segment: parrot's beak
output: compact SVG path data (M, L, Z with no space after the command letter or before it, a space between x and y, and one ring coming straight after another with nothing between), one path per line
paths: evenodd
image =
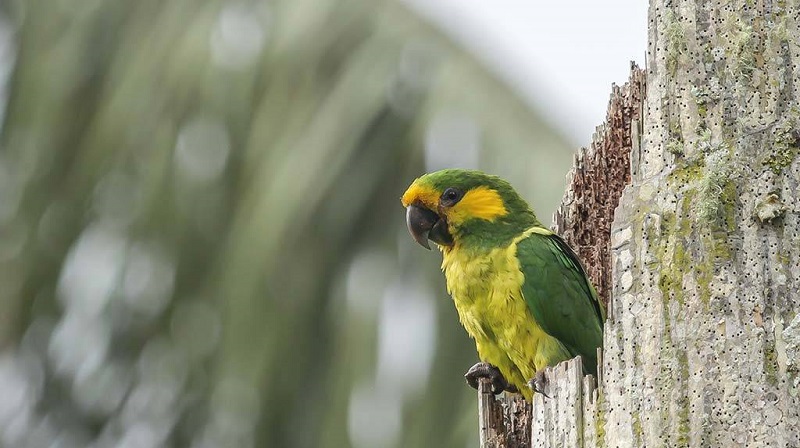
M422 246L430 250L429 240L441 245L449 246L453 244L453 240L452 235L447 231L447 222L434 212L426 208L416 205L411 205L407 207L407 225L410 233L414 240Z

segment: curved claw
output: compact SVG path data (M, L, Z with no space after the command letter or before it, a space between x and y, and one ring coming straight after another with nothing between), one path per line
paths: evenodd
M536 393L542 394L545 398L551 398L545 391L547 380L545 376L544 370L539 370L532 379L528 381L527 385Z
M474 365L468 370L464 376L466 381L469 386L477 390L480 377L481 378L486 378L492 383L492 392L495 394L499 394L505 391L516 392L517 388L509 384L497 367L485 362L479 362Z

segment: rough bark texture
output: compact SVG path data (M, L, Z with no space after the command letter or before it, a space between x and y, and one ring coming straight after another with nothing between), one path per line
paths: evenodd
M634 447L800 447L800 194L800 141L800 50L799 1L652 1L649 16L650 37L644 123L641 143L632 135L630 183L624 190L610 230L610 267L600 263L611 276L611 292L598 399L587 407L583 380L558 365L553 381L571 388L549 400L534 400L533 446ZM561 210L560 230L568 235L583 216ZM583 250L580 238L573 240L590 266L595 260ZM583 190L602 191L602 187L579 184ZM565 208L581 210L572 206L567 193ZM576 428L583 428L582 434L572 435Z
M612 230L613 311L606 328L604 378L606 444L610 446L793 447L800 445L798 384L796 343L800 329L800 231L798 189L800 178L797 143L800 60L798 2L734 1L652 1L650 9L649 65L644 136L639 154L634 154L632 185L624 191Z
M593 376L584 376L581 358L576 358L544 371L547 380L546 393L550 399L538 394L534 397L533 414L533 429L531 446L535 448L556 447L577 447L584 446L584 440L591 440L591 433L587 438L583 415L593 416L597 397Z

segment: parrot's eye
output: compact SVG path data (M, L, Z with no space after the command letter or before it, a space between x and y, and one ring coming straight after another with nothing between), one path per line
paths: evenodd
M454 205L461 199L463 195L461 191L455 188L449 188L441 195L440 202L443 206L450 206Z

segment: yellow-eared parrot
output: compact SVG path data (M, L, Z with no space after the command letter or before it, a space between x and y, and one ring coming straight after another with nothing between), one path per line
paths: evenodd
M407 226L413 238L421 245L430 249L429 241L434 242L443 253L442 269L445 275L447 288L454 301L461 323L475 341L480 361L464 375L470 385L477 388L479 377L491 379L494 392L518 392L530 400L534 389L543 392L543 368L580 355L586 372L595 372L597 364L597 348L602 345L605 310L578 257L562 238L543 226L530 207L504 179L473 170L446 169L421 176L412 183L402 197L402 204L406 209Z

